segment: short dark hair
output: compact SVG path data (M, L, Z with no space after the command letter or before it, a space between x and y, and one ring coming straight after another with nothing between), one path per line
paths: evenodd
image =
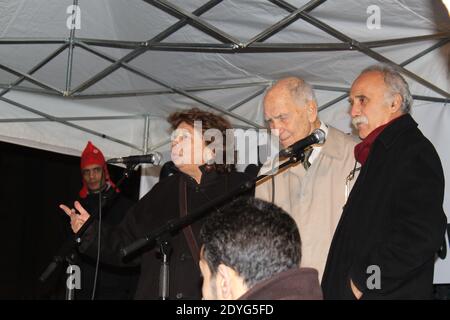
M194 126L195 121L201 121L202 125L202 134L209 129L218 129L222 134L223 141L222 150L222 154L223 158L221 163L214 163L206 169L214 169L220 173L235 171L235 163L227 164L226 161L226 157L227 151L234 152L234 150L226 150L226 140L227 136L226 129L232 129L230 122L222 116L220 115L198 109L194 107L190 109L172 113L167 119L173 130L177 129L179 125L183 122L191 126ZM233 159L236 159L235 153Z
M203 256L211 270L212 274L216 274L219 264L223 264L236 270L249 288L260 282L270 278L276 274L294 268L298 268L301 260L301 241L299 232L296 224L292 217L279 207L268 202L250 197L241 197L223 207L217 212L212 214L205 222L200 231L200 238L204 247Z

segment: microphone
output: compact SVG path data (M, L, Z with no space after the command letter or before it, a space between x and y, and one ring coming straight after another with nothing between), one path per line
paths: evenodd
M296 155L300 152L302 151L309 146L313 145L314 144L323 144L325 141L325 132L321 129L315 129L310 135L294 143L290 146L280 151L279 154L280 157L290 157Z
M130 164L139 164L146 163L155 165L159 165L162 159L162 155L161 154L157 152L153 152L146 155L137 155L125 157L117 158L113 158L108 160L107 163L112 164L118 163L123 164L129 165Z

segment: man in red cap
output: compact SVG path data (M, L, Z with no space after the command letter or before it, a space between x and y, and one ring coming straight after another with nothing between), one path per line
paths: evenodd
M80 165L83 182L83 186L79 194L82 199L86 198L89 193L96 193L100 191L104 191L111 187L115 188L114 184L110 178L105 159L101 151L96 147L89 141L84 150L81 157L81 161Z
M115 197L110 197L107 201L106 205L102 207L102 223L114 226L120 223L128 210L133 204L131 200L119 193L119 190L111 180L105 159L101 151L89 141L82 153L80 166L83 186L79 193L79 201L89 208L90 212L97 213L99 209L99 197L103 192L113 191ZM131 299L134 293L137 280L138 272L137 268L119 268L104 264L100 264L95 295L95 299L100 300L106 299L111 300L122 299ZM80 253L81 283L81 289L76 292L76 299L83 300L91 299L95 277L95 270L96 260Z

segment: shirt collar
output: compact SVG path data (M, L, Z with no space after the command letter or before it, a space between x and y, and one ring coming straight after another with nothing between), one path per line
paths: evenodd
M176 169L180 174L184 175L187 179L187 181L189 181L197 185L203 185L208 184L215 181L218 175L218 174L215 169L210 166L206 165L208 164L204 164L200 166L199 167L199 168L202 173L200 184L197 184L196 180L190 176L182 172L177 168Z
M321 151L323 146L321 145L313 145L313 150L309 158L309 162L312 164L314 161L317 158ZM328 127L325 123L321 121L321 123L319 129L323 130L325 133L325 138L327 138L328 134Z

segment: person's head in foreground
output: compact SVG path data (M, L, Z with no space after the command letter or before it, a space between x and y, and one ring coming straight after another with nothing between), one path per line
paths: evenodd
M352 123L356 128L361 139L364 139L376 129L405 114L410 112L413 101L407 82L394 67L384 64L377 64L364 69L354 82L351 88L349 96L349 102L351 106L351 111Z
M268 202L248 197L241 197L217 211L208 218L201 229L200 236L202 244L200 267L203 278L203 299L213 300L258 299L322 299L317 270L306 268L299 269L301 257L301 243L299 231L294 220L282 209Z

